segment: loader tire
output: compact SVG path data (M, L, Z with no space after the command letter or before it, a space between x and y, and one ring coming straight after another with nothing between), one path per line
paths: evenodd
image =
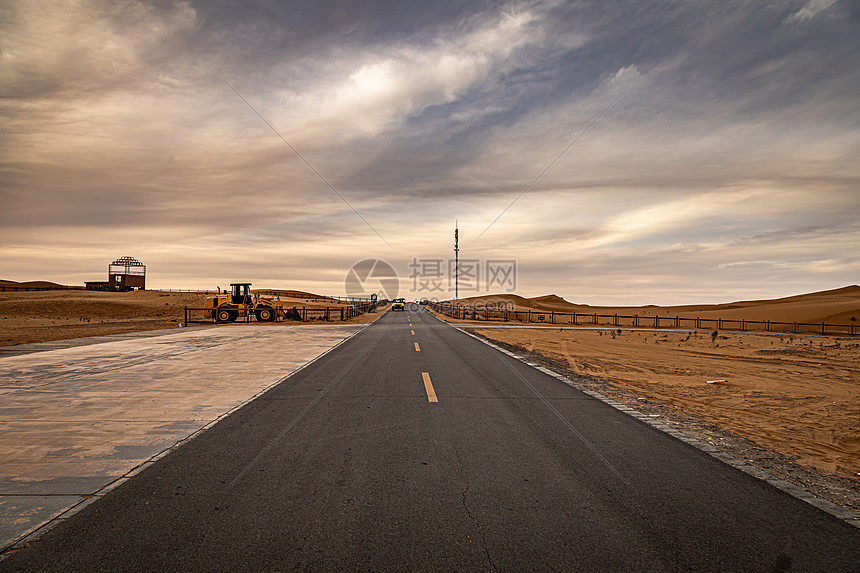
M275 319L275 315L274 310L270 307L259 307L255 310L255 314L257 321L265 322L274 321Z
M217 313L217 321L222 322L232 322L236 320L238 316L238 314L235 310L231 309L219 309Z

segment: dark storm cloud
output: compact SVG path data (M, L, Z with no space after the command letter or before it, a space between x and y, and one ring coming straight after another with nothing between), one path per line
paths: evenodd
M565 113L564 105L591 93L618 70L630 66L651 79L640 82L621 105L617 115L608 117L598 129L622 123L632 130L664 130L668 136L692 138L735 124L753 123L756 129L740 145L757 145L757 134L767 140L810 125L845 121L845 112L857 117L852 91L860 82L860 67L845 64L857 58L860 48L853 22L843 6L833 6L836 16L805 22L785 21L804 4L695 3L566 4L549 9L541 21L543 35L539 43L524 43L489 74L472 84L454 100L420 108L403 118L402 127L374 137L373 142L360 142L362 147L377 150L370 161L360 162L352 177L360 186L376 192L407 192L417 183L415 194L423 194L424 183L445 179L451 172L471 163L494 139L529 126L561 149L565 132L569 140L591 117ZM554 150L539 139L519 140L512 144L546 149L542 161L550 162ZM578 35L586 40L566 49L552 39ZM534 121L553 121L546 129L534 128ZM671 181L685 175L672 169ZM598 106L587 110L596 115Z

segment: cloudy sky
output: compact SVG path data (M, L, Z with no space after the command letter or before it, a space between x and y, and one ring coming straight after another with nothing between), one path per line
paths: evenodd
M209 288L242 279L261 287L303 288L344 295L346 272L359 260L378 257L397 268L403 295L449 298L446 276L430 276L452 256L454 225L459 220L461 257L480 267L479 281L461 294L485 292L488 261L516 261L517 291L527 296L555 293L572 301L595 304L715 302L795 294L860 283L860 4L856 0L444 2L391 0L282 2L5 0L0 7L0 279L76 283L104 279L108 262L127 254L145 262L152 288Z

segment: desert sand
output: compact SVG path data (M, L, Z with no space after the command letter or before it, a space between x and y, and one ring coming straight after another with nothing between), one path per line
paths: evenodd
M5 346L129 332L179 327L183 320L185 307L202 307L207 294L201 293L153 291L108 292L74 290L19 291L0 291L0 346ZM324 297L306 293L309 298L280 297L285 307L300 307L317 308L337 306L343 304ZM379 313L368 313L344 322L352 324L366 323L377 317ZM273 323L277 326L303 324L293 321ZM44 286L52 283L37 283Z

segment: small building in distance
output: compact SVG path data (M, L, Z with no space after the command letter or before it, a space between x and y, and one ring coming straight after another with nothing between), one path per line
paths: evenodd
M105 281L85 281L85 289L95 291L106 291L110 290L109 287L109 282Z
M146 267L139 261L132 257L127 256L123 256L111 263L108 267L108 281L89 281L85 283L87 290L113 291L122 292L136 290L145 290L145 284Z
M118 291L145 290L145 283L146 267L139 261L132 257L124 256L109 264L108 271L109 290Z

